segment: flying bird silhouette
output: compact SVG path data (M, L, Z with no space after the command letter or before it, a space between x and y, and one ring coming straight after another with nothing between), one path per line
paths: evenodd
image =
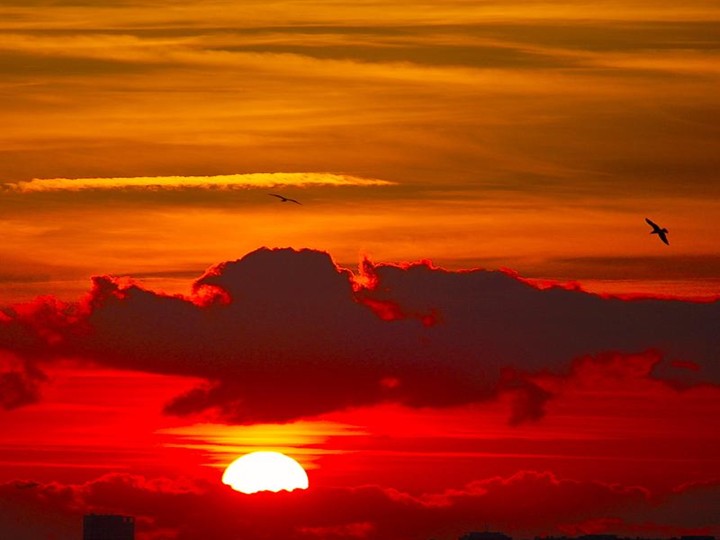
M653 229L649 234L657 234L662 241L669 246L669 242L667 238L668 229L662 228L648 218L645 218L645 220Z
M281 195L277 194L268 194L271 196L279 198L281 202L285 203L286 202L292 202L300 205L303 203L301 203L295 199L285 197Z
M267 193L272 197L276 197L281 200L279 201L282 202L293 202L296 204L302 204L300 201L286 197L281 196L283 195L278 195L275 193Z

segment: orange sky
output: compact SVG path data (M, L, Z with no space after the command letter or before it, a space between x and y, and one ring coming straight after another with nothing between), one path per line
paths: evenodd
M646 2L555 3L379 3L271 2L119 2L101 8L89 3L43 1L8 4L1 26L3 60L0 219L4 234L0 290L6 302L56 290L71 298L87 288L87 276L95 273L131 274L154 279L184 271L196 276L214 262L236 258L260 246L311 247L330 251L336 259L353 265L365 254L378 261L431 259L451 268L510 267L527 276L587 281L591 289L713 294L718 284L718 243L710 231L718 229L717 44L717 6L706 2ZM304 209L278 207L261 184L239 182L229 190L198 191L190 181L170 194L166 178L207 177L290 172L276 187L304 200ZM392 182L363 188L298 187L297 173L325 173ZM18 186L44 186L55 179L107 178L107 190L79 190L69 181L56 191L19 190ZM670 250L647 236L646 215L670 229ZM636 281L617 285L619 276Z
M224 540L242 528L248 538L450 539L485 526L523 535L595 532L661 536L720 532L712 507L718 491L718 441L717 298L720 293L720 92L720 4L703 0L495 2L379 0L349 3L332 1L6 0L0 18L0 419L4 431L0 457L0 537L72 539L83 511L115 511L139 516L139 540ZM293 499L238 498L218 483L224 464L253 448L286 451L307 467L314 490ZM669 229L669 247L650 234L646 216ZM557 280L574 291L534 290L522 278L543 288ZM587 296L578 290L621 295L623 301ZM287 519L262 521L273 509L282 508ZM636 294L684 301L630 301ZM282 203L270 193L295 198L303 204Z

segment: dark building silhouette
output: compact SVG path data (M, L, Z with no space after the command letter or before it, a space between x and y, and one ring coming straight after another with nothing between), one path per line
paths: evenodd
M114 515L89 514L83 517L83 540L134 540L135 536L135 525L133 517Z
M633 537L621 536L614 534L585 534L576 536L535 536L533 540L720 540L720 538L710 535L688 535L668 537L641 537L637 536ZM513 538L501 532L483 531L485 532L469 532L460 537L458 540L513 540Z
M503 533L499 532L483 531L485 532L470 532L462 536L459 540L512 540L512 538L508 536Z
M535 540L716 540L716 537L709 535L696 535L666 537L628 537L611 534L585 534L587 535L573 536L555 536L535 537Z

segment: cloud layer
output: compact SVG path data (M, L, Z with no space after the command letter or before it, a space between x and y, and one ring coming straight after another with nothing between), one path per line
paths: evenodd
M653 350L646 372L679 384L720 383L720 371L714 358L720 342L716 329L720 318L720 304L647 299L629 301L558 288L540 290L509 274L477 270L450 272L421 263L402 266L365 264L361 278L335 265L327 253L308 250L260 249L238 260L213 267L195 282L193 297L165 296L112 277L96 277L89 297L77 306L45 301L5 310L0 328L0 348L33 364L60 358L77 358L116 368L205 378L208 383L168 403L167 412L184 415L213 409L233 422L286 421L350 407L392 401L412 406L448 406L484 401L504 391L519 396L513 418L516 423L541 417L543 404L551 395L531 377L542 372L566 373L576 358L615 351L621 355ZM690 361L694 369L682 369Z
M482 479L453 490L417 495L373 485L350 488L327 488L276 494L242 495L219 485L201 482L116 474L108 475L83 484L44 484L17 481L0 484L0 495L15 514L15 523L0 515L0 525L18 540L36 538L51 531L63 534L62 539L77 537L82 512L117 513L136 516L138 531L142 538L174 538L188 540L211 537L220 540L236 538L239 530L247 540L270 538L309 539L370 538L381 540L412 540L429 537L456 538L463 533L489 526L517 535L535 534L605 532L609 526L616 532L650 535L661 531L666 534L714 533L718 529L717 516L712 512L711 502L718 492L717 483L684 487L665 499L655 500L643 488L560 478L549 472L527 470L510 476ZM688 504L697 504L698 511L681 525L667 525L667 515ZM643 521L631 518L631 514L642 515Z

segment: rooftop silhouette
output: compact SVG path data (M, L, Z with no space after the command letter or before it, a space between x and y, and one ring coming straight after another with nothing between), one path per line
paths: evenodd
M510 536L500 532L486 531L481 532L470 532L462 536L459 540L513 540Z
M83 540L135 540L135 523L133 517L118 515L94 514L84 515L83 522Z
M713 535L687 535L668 537L646 537L634 536L630 537L613 534L584 534L586 535L570 536L563 535L555 536L535 536L534 540L718 540ZM487 531L477 532L473 531L463 535L457 540L513 540L512 537L501 532L493 531Z

